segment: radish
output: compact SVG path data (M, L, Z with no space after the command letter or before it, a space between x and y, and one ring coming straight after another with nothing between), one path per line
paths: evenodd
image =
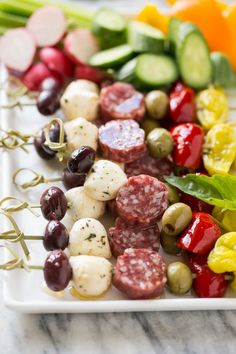
M4 64L9 68L20 72L24 72L29 68L33 61L35 55L36 49L35 41L30 33L26 29L22 28L16 28L18 29L13 29L6 32L1 39L1 44L0 57Z
M56 73L52 71L43 63L39 62L40 63L33 64L25 74L22 80L25 85L29 90L38 91L40 87L42 81L46 79L47 78L54 78L57 80L62 81L61 76Z
M96 39L90 31L85 29L76 29L66 35L64 42L64 50L65 52L72 61L76 64L87 63L88 59L94 54L99 51L99 48L98 43Z
M75 68L75 73L74 75L76 79L80 79L87 80L91 81L99 85L105 80L105 76L103 72L99 69L92 67L88 65L80 65Z
M47 65L48 68L58 73L63 76L71 76L73 75L74 67L73 65L66 55L60 50L56 48L50 47L45 47L39 51L39 56L42 62Z
M56 45L62 38L65 32L67 27L67 23L66 19L62 10L56 7L52 6L45 6L40 8L33 13L29 19L27 23L27 28L32 34L35 39L36 43L39 47Z

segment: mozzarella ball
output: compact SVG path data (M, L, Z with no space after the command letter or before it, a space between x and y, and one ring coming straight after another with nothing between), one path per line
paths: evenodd
M113 268L111 263L106 259L102 257L91 256L83 255L78 256L70 257L70 262L72 269L72 281L75 288L80 295L87 297L93 297L100 296L106 292L111 285L112 273Z
M96 200L105 201L111 200L115 198L120 188L127 183L127 177L123 170L116 164L108 160L97 160L94 164L85 182L84 187L87 193Z
M82 117L89 121L93 121L97 118L99 106L99 93L83 88L76 89L76 84L70 88L66 89L60 100L60 104L66 120L72 120L78 117Z
M82 146L88 146L92 147L95 151L97 150L98 140L98 128L93 124L89 122L85 119L81 117L69 122L65 122L64 126L67 137L67 147L68 151L72 153L75 150Z
M69 207L67 212L70 218L71 217L72 218L74 222L80 219L85 218L91 218L98 219L103 216L103 215L105 211L105 203L94 199L89 196L86 192L84 188L85 187L76 187L78 188L73 188L69 190L65 193L65 195L69 204Z
M88 91L99 94L99 86L94 83L90 81L81 79L80 80L76 80L70 83L67 87L65 91L68 92L78 92L79 90L83 90Z
M84 255L89 255L98 256L106 258L111 258L111 253L109 244L106 230L102 224L98 220L91 218L83 218L74 223L69 235L69 251L71 256Z

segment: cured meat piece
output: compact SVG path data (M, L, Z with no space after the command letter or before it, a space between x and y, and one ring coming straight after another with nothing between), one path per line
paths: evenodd
M129 84L125 83L118 82L102 89L100 97L101 113L103 120L107 121L112 120L116 120L133 119L137 121L141 121L144 116L145 112L145 105L144 98L143 94L135 90L133 86Z
M160 246L160 233L159 228L157 224L150 226L143 227L139 225L134 225L134 226L126 224L121 218L116 218L115 226L110 228L108 234L109 241L112 252L112 254L116 257L123 254L126 249L131 248L137 249L138 248L150 249L157 252Z
M170 175L172 172L172 165L170 161L166 158L160 159L156 159L146 154L144 156L132 162L125 165L125 172L127 175L127 177L137 176L141 174L143 174L151 176L157 178L162 181L164 181L163 175Z
M164 183L159 181L155 178L147 175L140 175L138 176L130 177L126 185L119 190L116 200L117 204L118 213L126 222L132 224L139 223L144 225L148 225L157 221L161 217L163 213L166 209L168 205L168 192L167 188Z
M151 250L145 249L127 249L124 254L118 257L114 272L113 281L113 285L119 290L131 299L146 299L158 296L162 293L167 280L166 275L166 265L163 258L157 253Z
M114 120L107 123L99 128L99 140L100 146L103 152L103 157L119 162L123 162L128 163L133 161L141 157L145 154L146 150L145 139L145 134L144 130L139 127L138 123L133 120L115 121Z

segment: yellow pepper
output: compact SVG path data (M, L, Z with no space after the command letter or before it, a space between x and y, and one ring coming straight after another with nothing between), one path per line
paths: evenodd
M212 128L215 124L227 122L226 121L228 117L229 110L227 98L223 90L212 86L210 88L200 92L197 97L197 117L201 124L205 130L210 130L208 129Z
M154 5L152 4L148 4L140 11L136 17L137 20L148 24L152 26L157 28L163 32L166 33L168 32L168 26L170 18L170 14L163 12Z
M236 291L236 272L233 272L234 278L234 279L230 284L230 286L235 293Z
M208 257L208 265L211 270L216 273L235 272L236 272L236 232L230 232L223 235L217 240L213 250L210 253Z
M212 214L213 217L220 222L220 226L226 230L227 231L232 232L230 231L235 231L236 233L236 212L235 210L231 210L223 209L219 207L214 207Z
M236 153L236 134L232 126L228 124L217 124L210 129L205 138L205 141L203 149L203 160L204 166L210 175L219 174L224 175L228 174L229 171L232 164L235 159Z

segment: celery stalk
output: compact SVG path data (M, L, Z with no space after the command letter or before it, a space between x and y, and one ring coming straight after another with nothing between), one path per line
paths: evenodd
M26 22L27 22L27 18L22 16L14 15L0 11L0 23L2 28L6 27L10 28L17 27L21 27L25 26Z

